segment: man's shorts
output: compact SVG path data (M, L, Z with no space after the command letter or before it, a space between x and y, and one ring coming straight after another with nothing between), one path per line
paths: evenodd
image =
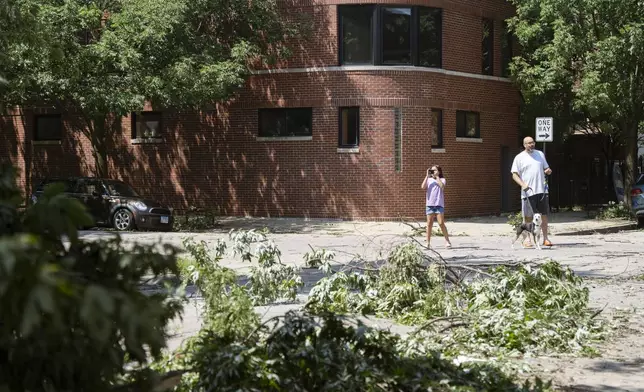
M525 217L532 217L534 213L539 213L542 215L548 215L549 209L549 197L547 193L543 193L541 194L537 194L530 196L526 199L522 199L522 212ZM532 210L528 205L528 201L532 207Z
M444 207L438 206L426 206L426 215L441 214L445 213L444 212Z

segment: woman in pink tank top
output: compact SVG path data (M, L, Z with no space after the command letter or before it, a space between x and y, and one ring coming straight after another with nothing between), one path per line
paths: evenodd
M450 249L451 245L444 219L444 190L446 181L443 175L442 169L439 165L435 165L427 170L427 173L421 187L426 190L426 205L427 227L427 246L430 247L431 233L433 227L434 219L437 220L446 241L445 247Z

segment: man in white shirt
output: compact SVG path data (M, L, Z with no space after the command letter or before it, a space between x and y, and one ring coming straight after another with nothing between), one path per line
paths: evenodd
M553 173L549 166L542 151L535 150L535 142L533 138L529 136L523 139L523 143L525 150L518 154L514 159L511 170L513 179L521 188L522 208L523 214L527 223L531 223L533 214L538 211L542 216L542 229L544 241L543 245L548 246L553 246L548 237L548 220L549 204L548 193L545 176ZM527 246L531 246L528 242Z

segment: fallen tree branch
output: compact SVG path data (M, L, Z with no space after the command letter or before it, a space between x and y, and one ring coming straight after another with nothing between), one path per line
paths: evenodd
M607 302L603 307L595 312L591 315L590 320L594 319L596 317L604 311L608 304Z
M410 335L412 335L412 336L417 334L421 331L435 323L442 321L447 321L451 320L464 319L464 317L462 316L455 315L453 316L447 316L435 318L428 321L416 328Z
M476 268L465 265L450 265L446 268L451 269L462 269L477 273L478 274L484 275L488 277L493 277L493 275L483 271Z

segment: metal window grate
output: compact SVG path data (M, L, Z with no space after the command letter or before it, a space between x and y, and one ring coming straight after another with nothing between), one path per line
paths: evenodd
M394 108L394 152L395 172L402 172L402 112L401 108Z

